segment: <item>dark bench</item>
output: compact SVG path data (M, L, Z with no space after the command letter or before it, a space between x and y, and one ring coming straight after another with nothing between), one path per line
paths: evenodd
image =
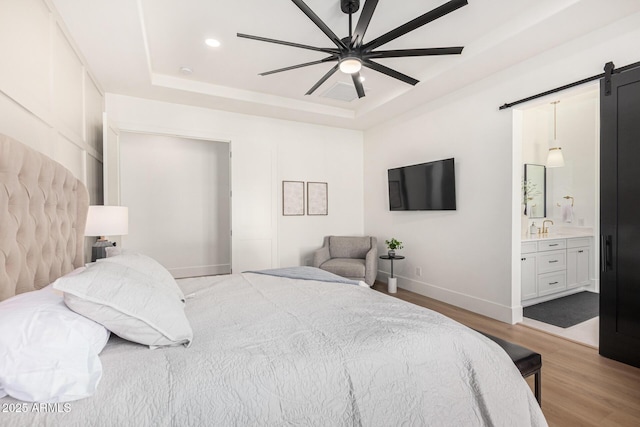
M477 331L496 343L505 350L521 373L525 378L531 375L535 375L534 394L540 406L541 406L541 376L542 358L540 354L521 346L482 332Z

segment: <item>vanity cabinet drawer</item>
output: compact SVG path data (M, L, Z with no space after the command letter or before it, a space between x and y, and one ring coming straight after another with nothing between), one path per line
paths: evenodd
M541 274L538 277L538 295L541 296L558 292L562 290L566 289L566 273L563 269L563 271Z
M538 272L539 274L553 271L564 270L566 269L566 251L562 250L557 251L553 251L541 253L538 254Z
M521 243L521 254L532 253L538 252L537 251L537 243L535 242L523 242L525 243Z
M550 251L564 249L566 248L566 239L558 239L560 240L556 240L540 241L538 243L538 251Z
M571 248L584 247L590 246L591 242L591 238L589 237L585 237L581 238L571 238L567 240L567 248Z

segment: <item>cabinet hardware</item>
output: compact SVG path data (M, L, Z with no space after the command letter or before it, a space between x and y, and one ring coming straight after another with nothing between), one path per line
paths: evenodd
M527 259L525 258L521 258L521 261L525 261Z
M559 261L557 260L551 260L547 262L551 263L555 263Z
M583 253L583 250L579 250L578 253Z
M551 244L549 245L550 247L554 246L558 246L558 244Z
M554 282L550 282L549 285L554 285L559 283L556 281Z

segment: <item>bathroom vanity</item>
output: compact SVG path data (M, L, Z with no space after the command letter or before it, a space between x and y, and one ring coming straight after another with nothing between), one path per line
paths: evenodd
M522 290L521 299L524 306L532 305L537 303L571 294L583 287L591 285L592 255L592 249L593 235L585 233L573 233L569 235L535 235L528 237L523 237L521 244L521 282Z

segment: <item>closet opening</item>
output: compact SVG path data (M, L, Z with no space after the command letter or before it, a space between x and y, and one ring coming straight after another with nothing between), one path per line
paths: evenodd
M129 207L129 234L122 237L122 248L140 252L150 256L165 266L174 277L179 278L231 273L231 202L230 143L176 136L140 133L121 131L119 140L121 205Z

